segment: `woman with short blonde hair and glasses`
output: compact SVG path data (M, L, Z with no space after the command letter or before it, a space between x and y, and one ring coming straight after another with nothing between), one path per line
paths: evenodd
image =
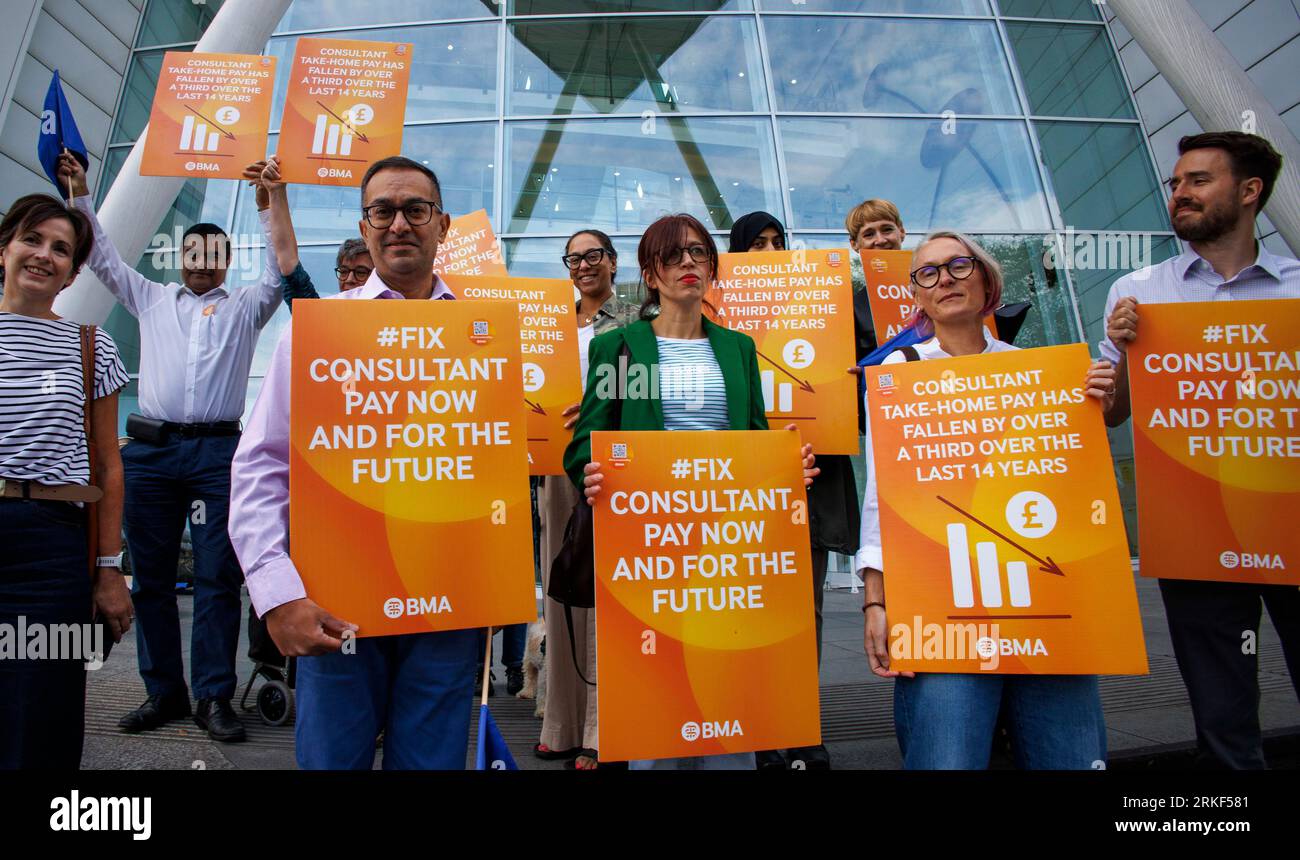
M875 466L869 455L861 522L861 545L854 563L864 582L864 645L873 674L895 678L894 722L905 769L980 769L988 766L996 719L1006 691L1017 766L1029 769L1090 769L1106 759L1106 736L1096 676L1084 675L1011 675L899 672L890 669L888 622ZM1000 305L1003 287L1002 267L977 242L960 232L940 231L929 234L914 252L911 274L912 291L918 306L912 321L926 341L892 352L882 364L1003 352L1017 348L994 338L984 326L984 317ZM1109 361L1094 362L1085 375L1084 390L1105 406L1114 398L1115 376ZM893 571L890 576L906 576L908 571ZM872 451L867 422L867 451Z

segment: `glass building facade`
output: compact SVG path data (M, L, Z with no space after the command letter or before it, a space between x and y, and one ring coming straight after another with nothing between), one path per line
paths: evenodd
M1036 346L1100 339L1105 291L1123 270L1177 253L1151 151L1110 33L1090 0L376 0L294 0L264 50L279 59L270 151L274 144L295 38L304 35L411 42L415 47L402 151L437 170L452 215L486 209L515 275L563 277L562 245L571 231L596 226L613 236L622 261L620 292L635 292L635 248L642 230L665 212L690 211L724 239L734 219L758 208L776 214L807 247L847 246L843 217L860 200L881 196L897 203L912 247L929 229L960 229L977 237L1006 267L1006 300L1034 304L1017 345ZM101 200L146 123L164 51L191 50L222 4L147 0L98 190ZM238 181L189 180L158 230L165 235L200 219L230 226L242 251L231 284L250 283L261 270L261 243L251 190ZM337 243L357 233L359 190L293 185L289 192L304 264L318 285L331 285ZM1045 251L1055 243L1084 247L1096 232L1149 250L1144 259L1089 252L1058 266ZM139 366L135 321L119 307L108 321L132 372ZM1112 437L1121 489L1131 518L1133 473L1128 428ZM260 340L249 396L251 403L288 310L282 309ZM153 279L175 279L146 255L139 268ZM134 387L125 393L122 415L133 407Z

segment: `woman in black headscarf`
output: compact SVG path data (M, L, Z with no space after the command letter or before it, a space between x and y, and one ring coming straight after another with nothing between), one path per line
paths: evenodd
M821 472L808 491L810 517L809 522L818 658L820 664L822 648L822 607L829 552L834 551L853 557L856 553L860 527L860 505L851 458L846 455L818 455ZM783 224L768 212L758 211L743 216L734 222L730 235L729 253L785 250L788 246ZM824 745L814 747L789 750L790 762L801 761L806 769L829 769L829 757ZM784 767L785 763L777 751L757 753L759 769Z

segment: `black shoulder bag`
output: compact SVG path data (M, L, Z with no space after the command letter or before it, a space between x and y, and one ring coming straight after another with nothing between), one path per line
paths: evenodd
M584 492L579 498L566 524L561 547L551 565L547 596L563 605L572 659L578 676L587 684L594 686L583 674L577 660L575 635L572 617L572 608L594 609L594 522L592 508L587 504ZM617 408L615 412L614 428L621 428L622 382L619 378L615 391ZM628 359L626 363L630 365L630 353L625 340L619 355Z

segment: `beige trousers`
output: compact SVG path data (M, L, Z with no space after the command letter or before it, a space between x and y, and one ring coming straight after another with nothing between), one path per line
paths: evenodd
M552 750L561 751L577 747L598 749L596 687L585 683L576 671L562 604L545 597L547 698L540 742ZM539 511L542 523L540 555L542 563L543 591L548 590L551 564L562 547L564 530L579 494L566 476L546 476L539 491ZM577 662L588 681L596 682L595 611L590 609L572 608L572 614Z

